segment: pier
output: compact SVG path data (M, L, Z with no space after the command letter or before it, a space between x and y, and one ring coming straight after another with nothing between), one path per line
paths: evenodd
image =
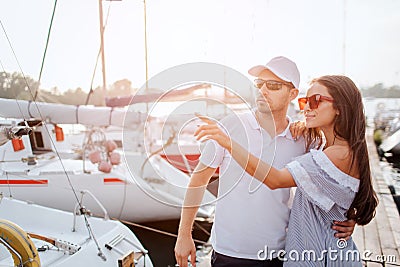
M377 194L379 200L379 204L377 208L375 217L367 226L356 226L353 236L353 238L363 258L365 259L364 266L373 267L383 266L387 267L394 266L400 266L400 216L390 191L384 179L378 155L375 148L372 138L372 134L368 134L367 140L370 159L370 163L373 180L374 188Z

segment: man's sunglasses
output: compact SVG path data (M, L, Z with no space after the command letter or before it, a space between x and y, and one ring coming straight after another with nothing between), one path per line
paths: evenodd
M272 90L280 90L284 84L292 88L294 87L292 83L288 82L281 81L269 80L255 79L254 82L255 87L259 89L261 89L265 83L267 89Z
M305 107L308 102L309 104L310 109L317 109L321 100L329 101L330 102L334 102L334 99L330 97L323 96L319 94L314 94L313 96L307 97L298 98L298 102L299 104L300 110L304 110Z

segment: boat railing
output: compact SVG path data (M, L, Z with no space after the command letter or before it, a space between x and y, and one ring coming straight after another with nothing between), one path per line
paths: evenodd
M110 218L107 211L103 205L101 203L95 196L96 195L92 194L89 190L82 190L81 193L81 198L80 202L75 205L73 216L73 226L72 231L75 232L76 230L76 216L78 215L87 214L89 213L83 205L83 198L85 194L87 194L92 197L95 202L96 202L103 212L104 214L104 218L105 220L109 220Z
M116 237L109 242L105 244L105 247L109 250L114 250L122 256L127 256L121 250L116 247L120 242L125 240L126 242L141 252L134 252L134 264L137 264L140 258L143 256L145 257L148 253L148 251L141 246L130 240L125 236L121 234L118 234Z
M11 252L18 258L20 265L17 266L23 266L23 262L21 254L16 251L12 246L10 246L8 242L1 237L0 238L0 243L2 244Z

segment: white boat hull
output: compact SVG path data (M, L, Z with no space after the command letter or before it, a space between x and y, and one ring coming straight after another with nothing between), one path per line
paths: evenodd
M385 152L389 152L393 154L400 155L400 130L398 130L384 140L380 146L381 149Z
M91 173L83 173L82 168L82 160L67 159L60 161L56 159L42 160L32 167L23 162L15 162L3 163L0 179L0 189L5 195L9 195L17 199L29 201L38 204L67 211L73 211L77 202L81 200L81 192L89 191L104 206L110 217L135 222L141 222L174 219L180 218L181 207L186 186L189 178L174 168L166 168L175 173L166 174L166 177L180 178L177 182L181 186L173 186L174 182L169 182L149 173L142 179L134 178L127 170L124 164L114 168L111 173L105 173L98 171L96 166L86 161L86 168ZM104 212L92 197L87 194L83 200L83 205L95 214L102 216ZM213 205L201 207L199 216L208 217L212 215ZM130 158L134 164L141 164L142 156L134 155ZM213 196L206 195L205 201L213 202ZM165 173L162 168L167 162L161 162L160 167L161 171ZM160 158L155 158L151 160L160 160Z
M17 224L26 232L63 240L80 247L78 251L71 255L65 251L54 248L47 242L32 238L37 249L42 247L45 251L39 251L39 255L41 266L60 266L64 267L94 266L105 267L118 266L118 259L122 258L124 254L133 251L137 253L146 251L132 231L124 225L118 221L106 220L100 218L88 217L88 221L101 251L105 257L105 260L98 256L99 251L93 238L89 238L88 230L83 216L76 216L76 220L75 231L72 231L74 218L73 214L20 201L13 199L3 198L0 203L0 213L2 218ZM4 246L0 246L0 266L12 266L12 260L10 255ZM148 255L139 259L135 265L140 267L144 266L149 267L153 265ZM113 246L111 241L118 237L124 239ZM111 250L107 249L105 245L112 246Z
M104 212L95 199L102 204L111 217L133 222L143 222L175 219L179 219L189 177L174 167L158 155L151 156L148 160L149 155L140 148L140 143L136 137L138 130L129 132L124 141L124 151L118 151L128 160L113 166L110 173L100 172L97 164L92 164L89 160L76 159L82 156L82 145L85 139L85 134L75 135L71 138L67 135L65 142L57 142L53 133L55 125L45 124L34 128L31 138L24 136L25 149L15 152L10 142L0 147L0 154L2 162L0 162L0 192L15 198L67 211L73 211L77 202L81 200L81 192L86 192L82 202L85 207L97 215L102 215ZM208 218L213 216L215 196L206 190L203 203L198 212L198 216ZM116 140L122 143L122 132L120 127L117 131L106 132L107 140ZM21 162L36 152L42 152L37 155L37 162ZM71 149L77 146L81 151L77 153ZM42 144L39 151L37 146L30 145L35 144ZM147 162L143 171L141 168L144 162ZM91 193L95 198L89 196Z

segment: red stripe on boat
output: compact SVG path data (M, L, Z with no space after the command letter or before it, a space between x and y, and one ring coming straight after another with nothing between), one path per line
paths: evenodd
M172 165L176 168L185 173L190 173L187 169L186 165L182 157L182 155L160 154L160 156L166 160ZM191 170L189 171L193 172L199 161L200 154L187 154L183 156L185 156ZM218 176L219 172L219 168L217 168L216 173Z
M48 184L48 180L16 180L14 179L10 180L6 180L2 179L1 181L0 179L0 185L46 185Z
M104 178L104 183L124 183L124 180L123 180L119 178Z

